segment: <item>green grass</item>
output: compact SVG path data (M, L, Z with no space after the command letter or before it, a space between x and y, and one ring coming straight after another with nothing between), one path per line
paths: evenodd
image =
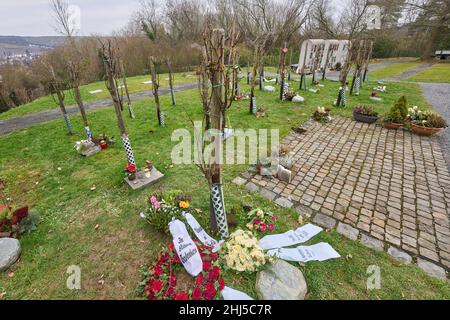
M6 112L0 114L0 120L4 120L32 113L58 108L58 105L51 96L46 96L35 100L34 101L11 109ZM83 101L89 102L110 97L109 93L106 88L104 81L101 81L81 86L80 89ZM142 83L151 80L150 75L141 75L143 76L138 76L127 78L130 93L133 93L152 90L152 84L144 84ZM174 74L175 80L175 86L178 85L198 81L192 73ZM65 102L67 106L75 105L75 101L72 93L69 89L66 93L66 97ZM166 79L168 78L168 74L160 74L160 88L169 88L169 83ZM103 90L103 92L94 94L89 93L90 91L99 90ZM118 84L122 84L120 80Z
M427 82L446 83L450 83L450 64L446 64L442 63L443 64L435 64L429 68L426 69L406 79L406 80L410 81L421 82Z
M90 158L82 158L73 149L73 141L85 138L80 116L73 117L75 136L66 136L63 119L58 120L0 137L0 176L7 180L7 192L16 205L27 204L41 217L38 230L21 238L22 258L10 270L15 274L0 273L0 291L6 299L136 299L135 289L141 279L138 268L153 259L162 246L171 240L144 222L138 215L146 206L147 197L156 190L180 189L193 194L192 206L205 212L196 216L201 221L206 221L209 204L207 182L194 165L171 165L171 149L177 142L171 142L171 132L178 128L192 128L189 119L202 119L197 89L177 94L178 105L172 108L168 96L162 96L162 108L166 115L166 128L158 128L154 109L150 100L137 101L135 105L137 120L125 119L137 161L141 165L150 158L165 175L163 180L148 189L132 191L121 183L126 159L120 143ZM327 241L341 254L343 258L322 262L312 262L300 267L304 272L309 289L308 299L450 299L450 287L448 283L431 278L414 266L398 266L389 259L386 253L373 251L332 231L322 233L309 242ZM279 128L281 137L287 135L291 128L305 122L318 106L330 106L336 95L339 84L327 81L319 94L303 93L306 103L297 105L287 102L279 102L277 94L257 91L258 105L266 109L266 118L257 119L248 113L248 100L234 104L228 113L233 128ZM297 214L292 210L279 208L263 198L231 183L236 176L247 169L246 165L226 165L223 170L224 192L228 209L244 204L259 206L276 213L281 218L276 231L281 232L297 227ZM406 94L411 103L426 106L425 101L417 85L391 84L382 103L373 104L380 113L386 111L401 94ZM106 132L117 137L116 119L112 108L107 108L88 113L93 133ZM255 296L255 274L225 273L226 284ZM332 108L332 115L350 117L351 107L372 102L368 98L372 84L363 87L360 97L349 97L347 110ZM81 267L82 290L72 292L66 288L67 268L73 264ZM373 291L366 291L367 267L374 264L381 268L382 289ZM239 221L242 227L246 221Z
M418 66L422 63L416 62L402 62L400 63L393 63L393 64L386 67L377 69L369 72L369 77L372 79L387 79L402 73L410 69Z

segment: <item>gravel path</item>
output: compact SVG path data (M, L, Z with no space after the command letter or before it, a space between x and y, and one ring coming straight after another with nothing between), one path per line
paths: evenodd
M425 96L434 109L442 115L447 121L450 125L450 84L446 83L419 83ZM439 138L442 146L442 150L444 154L444 157L447 163L448 170L450 171L450 128L446 128L439 136Z
M420 72L432 66L432 63L425 63L413 68L411 68L399 74L392 77L391 79L394 80L403 80Z
M31 126L51 121L63 117L59 108L30 114L5 120L0 120L0 136L19 130L31 127ZM87 111L94 110L107 107L112 105L111 99L104 99L84 104ZM131 100L134 101L152 97L152 91L145 91L143 92L135 93L130 95ZM178 92L196 88L198 83L189 83L184 85L175 86L175 91ZM69 114L77 114L79 111L78 106L75 105L66 107ZM167 94L171 91L166 88L160 90L160 94L163 95Z

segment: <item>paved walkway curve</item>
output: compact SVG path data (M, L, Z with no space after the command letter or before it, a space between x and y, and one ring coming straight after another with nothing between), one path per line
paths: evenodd
M49 110L4 120L0 120L0 136L19 130L27 128L39 124L51 121L62 117L61 112L59 108ZM112 105L111 99L102 99L84 104L87 111L94 110L107 107ZM153 95L151 91L145 91L137 93L131 94L131 101L141 100L152 96ZM176 86L174 88L176 92L193 89L197 87L197 83L189 83ZM67 106L67 112L70 114L75 114L79 112L78 105ZM160 94L163 95L167 94L171 91L168 88L160 89Z
M401 80L406 79L428 68L432 66L434 64L430 63L422 63L421 65L408 69L401 73L392 77L391 79L394 80Z
M447 121L450 125L450 83L419 83L426 98L436 111L440 113ZM449 172L450 172L450 128L446 128L439 136L442 148Z

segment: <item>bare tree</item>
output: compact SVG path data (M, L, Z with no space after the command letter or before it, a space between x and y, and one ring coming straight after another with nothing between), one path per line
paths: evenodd
M423 31L427 34L425 47L422 56L423 59L430 59L437 46L438 41L441 34L448 34L450 31L450 0L406 0L405 4L405 8L408 18L412 22L410 26L415 29Z
M210 155L206 160L204 155L205 145L203 145L202 150L201 163L198 165L208 182L210 189L211 200L210 207L210 223L213 230L218 229L223 239L228 237L228 227L222 185L220 152L218 151L222 148L223 130L223 124L225 120L225 112L231 106L233 99L233 87L228 85L229 77L229 73L225 72L225 33L223 29L213 29L210 24L207 24L204 34L204 38L202 62L200 70L199 85L203 105L204 117L205 121L204 125L205 129L209 132L211 144L215 146L214 155ZM211 90L207 89L211 83Z
M346 98L347 78L352 65L358 56L359 48L359 40L362 40L365 36L364 32L367 30L367 24L366 17L369 0L350 0L349 4L339 18L338 26L342 31L348 35L349 47L347 58L341 69L340 74L341 89L339 91L336 105L339 106L345 107L346 103Z
M40 75L41 82L48 90L52 97L54 101L60 108L62 114L64 118L68 134L72 136L73 131L70 119L65 106L65 93L64 91L65 87L62 80L58 78L54 70L54 68L49 61L43 59L40 61L43 70L41 70Z
M176 104L176 100L174 86L174 76L171 62L169 58L166 58L166 62L169 74L169 84L171 95L172 105L175 106Z
M125 89L125 93L127 98L127 105L130 118L135 119L135 114L133 109L129 91L126 74L124 64L122 59L119 60L120 72L122 76L123 89Z
M119 73L120 65L117 49L113 45L111 40L104 42L99 40L101 47L99 54L104 64L105 70L105 83L112 99L117 119L117 123L127 159L128 165L136 165L133 151L126 129L122 113L119 92L117 86L117 80L115 76Z
M160 79L159 72L159 68L160 62L155 59L153 56L149 58L149 63L152 81L152 88L157 114L158 123L161 127L165 125L164 116L162 112L161 113L159 94Z
M66 60L75 101L79 107L85 129L87 140L92 141L92 135L91 131L79 88L82 82L83 74L88 66L89 61L84 58L77 45L74 35L76 32L75 26L71 23L71 14L69 10L68 2L64 0L50 0L50 6L53 13L56 24L55 28L58 32L66 37L69 44L69 47L66 53Z

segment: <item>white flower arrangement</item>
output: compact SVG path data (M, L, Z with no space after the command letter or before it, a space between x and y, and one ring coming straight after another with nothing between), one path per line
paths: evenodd
M80 141L76 141L74 146L74 150L75 148L77 152L80 152L86 149L91 146L92 146L96 145L94 143L87 140L82 140Z
M264 252L262 248L258 244L258 239L249 231L245 231L239 229L230 235L229 240L224 244L223 249L225 253L224 258L227 267L239 272L253 272L257 271L269 261L270 259Z

